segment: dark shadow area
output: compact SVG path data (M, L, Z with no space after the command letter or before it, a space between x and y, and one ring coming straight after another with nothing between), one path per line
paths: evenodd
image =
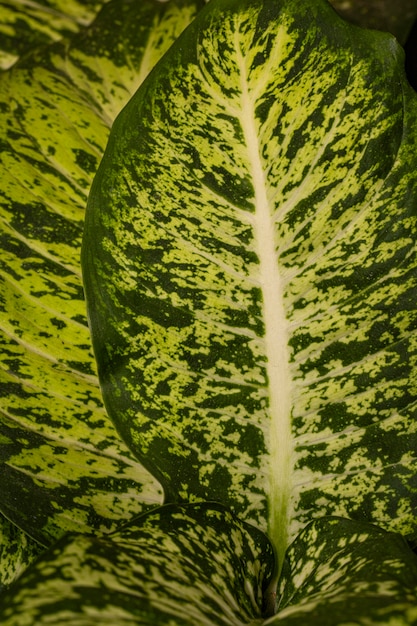
M404 46L406 58L405 61L405 67L407 76L410 83L417 92L417 20L416 20L411 30L406 42Z

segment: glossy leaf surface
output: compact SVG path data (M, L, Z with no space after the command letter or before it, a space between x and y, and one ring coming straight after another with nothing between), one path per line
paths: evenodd
M324 0L213 0L174 44L117 119L89 200L83 254L84 275L95 349L106 407L129 445L163 485L169 500L217 500L230 504L243 518L270 533L281 557L289 543L312 516L335 515L367 520L406 534L415 534L417 497L416 368L416 232L417 102L404 77L402 52L391 36L359 30L342 21Z
M32 55L11 70L0 75L1 119L0 243L2 250L0 266L0 462L0 510L44 544L70 530L112 529L119 519L127 519L162 501L161 488L121 442L103 407L87 325L79 259L86 197L107 140L112 121L157 60L198 11L194 2L110 2L94 25L69 42L63 42Z

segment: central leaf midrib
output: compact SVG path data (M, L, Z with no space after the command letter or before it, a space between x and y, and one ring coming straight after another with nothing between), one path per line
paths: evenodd
M251 178L253 183L255 212L253 218L253 230L256 250L259 261L259 282L261 286L263 302L264 335L266 358L266 369L269 391L270 430L269 437L269 482L268 486L269 508L268 531L277 551L278 562L282 563L283 557L288 545L288 531L290 516L291 478L292 473L291 402L291 379L289 367L287 321L284 308L282 280L278 265L274 230L273 209L268 198L266 177L262 162L255 117L255 104L249 92L245 60L237 45L237 52L241 82L241 106L239 117L248 154L248 160Z

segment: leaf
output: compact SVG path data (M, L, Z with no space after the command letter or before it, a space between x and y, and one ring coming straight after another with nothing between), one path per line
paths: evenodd
M231 506L239 516L270 534L281 558L290 542L311 518L334 515L375 522L383 528L412 536L416 531L416 355L416 230L417 102L404 76L402 52L391 36L358 29L343 22L323 0L212 0L168 51L117 119L90 194L82 256L83 272L100 380L107 409L128 445L163 485L168 501L218 500Z
M308 525L298 537L288 551L278 591L279 603L277 614L265 623L269 626L281 626L319 624L326 626L393 624L397 626L409 626L417 622L417 558L400 535L388 533L372 525L339 518L317 520Z
M44 545L68 531L113 530L120 519L124 520L162 502L161 486L137 461L121 441L103 409L86 318L79 260L86 197L97 165L104 150L112 120L159 57L194 16L199 5L188 0L165 3L146 1L139 3L111 1L93 26L71 40L38 52L0 76L1 110L1 140L0 233L2 252L0 264L0 462L1 511Z
M29 536L0 514L0 592L9 587L22 573L45 549L32 539Z
M82 626L108 623L116 625L161 624L199 626L257 624L261 622L262 592L270 574L272 548L265 536L256 529L240 522L220 505L203 504L195 506L168 506L160 508L129 524L118 533L102 538L72 535L62 539L43 556L0 600L0 620L3 626L21 626L29 624L75 624Z
M383 624L412 625L417 617L417 558L399 535L387 533L371 525L338 518L316 520L307 526L289 549L278 589L277 615L263 620L262 613L274 567L273 546L260 531L240 521L219 504L204 503L195 505L166 505L143 515L115 533L100 538L72 534L63 538L26 571L13 587L0 598L0 619L3 626L21 626L50 624L88 626L107 623L120 625L221 626L315 624L330 626Z
M16 0L3 0L0 4L0 69L7 69L23 54L27 53L34 47L47 44L73 34L92 21L104 3L102 0L68 0L64 1L60 0L29 2L16 2Z

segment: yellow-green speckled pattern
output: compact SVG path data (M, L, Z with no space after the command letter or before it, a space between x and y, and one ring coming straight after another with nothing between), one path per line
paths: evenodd
M0 243L2 252L0 266L0 510L45 544L69 530L113 529L119 519L125 519L163 501L161 488L120 440L103 407L87 325L80 266L80 251L85 205L91 182L105 147L113 119L155 63L198 11L198 3L185 1L162 3L145 0L140 3L111 1L93 26L71 39L38 52L0 76L1 149L0 154Z
M102 537L71 534L44 553L0 599L0 621L3 626L91 626L109 624L113 626L270 626L354 626L413 626L417 617L417 559L400 535L385 532L371 525L333 517L316 520L308 525L288 549L276 595L270 594L275 607L266 605L274 568L273 548L266 536L257 529L240 521L221 505L203 503L192 505L166 505L137 518L115 533Z
M0 599L0 621L2 626L63 625L91 626L108 624L114 626L229 626L254 626L261 623L262 599L264 589L271 575L272 548L266 537L256 529L241 523L219 505L164 507L128 525L115 535L104 538L71 535L59 542L25 573L16 585Z
M72 35L83 27L91 23L106 0L50 0L23 2L15 0L1 0L0 5L0 69L7 69L15 63L21 55L26 54L36 46L43 45L59 40L63 37Z
M353 28L339 18L324 0L212 0L177 41L118 118L90 196L82 261L95 349L106 405L127 442L162 483L169 500L218 500L228 503L245 519L270 532L280 553L312 516L341 515L375 522L387 529L413 535L416 530L417 485L416 370L417 347L416 234L417 101L404 76L402 51L391 36Z
M372 525L339 518L329 518L315 521L309 524L296 539L287 554L277 594L277 615L264 623L269 626L318 626L367 626L380 624L384 626L412 626L417 623L417 558L400 535L386 532Z

